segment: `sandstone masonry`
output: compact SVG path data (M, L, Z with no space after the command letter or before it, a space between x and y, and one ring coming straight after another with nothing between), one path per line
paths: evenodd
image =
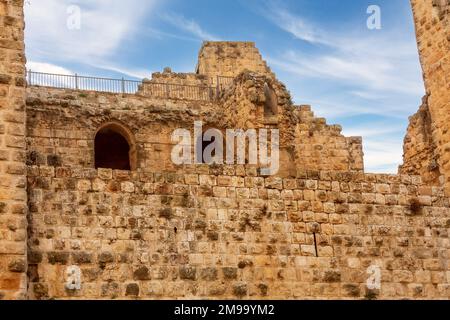
M136 94L121 94L28 86L24 82L23 23L23 1L0 0L0 143L0 298L9 299L436 299L450 299L450 203L445 191L448 165L445 141L448 109L448 38L444 36L448 23L448 3L412 0L417 27L419 44L428 92L418 113L412 117L405 142L405 162L399 175L364 174L361 137L343 137L340 125L330 125L322 118L316 118L308 105L295 106L287 89L270 70L252 42L207 42L201 47L196 73L176 73L168 68L143 81ZM193 122L201 120L206 128L280 129L280 172L275 176L262 176L257 165L176 165L171 161L172 133L175 128L193 129ZM129 146L130 171L96 167L96 154L115 150L100 151L96 138L103 128L120 134ZM371 287L368 282L374 275L371 270L379 270L380 287ZM69 278L78 272L80 277Z

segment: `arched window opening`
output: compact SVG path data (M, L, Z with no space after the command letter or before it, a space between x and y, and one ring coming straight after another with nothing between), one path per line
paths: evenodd
M99 129L95 137L95 168L105 168L119 170L135 170L135 146L131 139L131 136L126 129L119 125L112 123L113 124L108 124Z
M264 114L266 117L269 116L273 116L278 114L278 101L277 96L275 91L269 84L265 83L264 88L265 99L264 110Z

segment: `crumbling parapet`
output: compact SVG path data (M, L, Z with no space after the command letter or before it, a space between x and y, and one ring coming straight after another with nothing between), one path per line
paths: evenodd
M229 166L220 170L211 166L194 166L191 171L176 173L141 169L131 173L108 169L29 166L29 180L34 186L28 195L34 218L30 244L30 297L38 299L218 299L363 299L368 293L381 299L449 299L449 289L447 247L449 220L449 204L440 187L427 187L417 176L300 170L294 178L263 177L245 166ZM383 274L378 289L369 292L367 284L372 268ZM52 195L50 202L41 195ZM68 186L70 193L60 186Z
M292 144L295 149L295 163L297 169L310 170L325 170L362 172L364 168L363 162L362 137L345 137L341 134L342 128L340 125L328 125L325 119L315 117L310 105L297 106L294 119L296 118L294 139Z
M405 174L418 175L422 176L424 182L431 185L439 185L443 182L440 181L441 173L439 165L439 155L433 137L433 125L428 103L428 96L423 97L423 103L416 114L410 117L407 132L404 141L404 153L403 157L404 161L399 170L400 174Z
M156 72L152 74L151 79L143 79L142 83L138 87L137 95L149 97L153 97L165 99L211 101L215 99L216 95L216 90L210 78L204 75L193 73L177 73L166 67L163 72Z

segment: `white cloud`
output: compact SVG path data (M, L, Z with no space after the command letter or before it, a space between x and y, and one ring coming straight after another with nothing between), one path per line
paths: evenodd
M74 75L74 72L66 68L49 63L45 63L32 61L27 61L26 68L34 73L27 74L27 80L29 85L34 85L55 87L72 88L75 84L72 77L59 77L53 76L54 74L59 75Z
M374 139L364 139L363 143L365 158L364 157L365 163L366 171L374 173L398 173L398 167L401 162L402 164L402 157L403 151L401 147L399 148L397 141L388 140L382 141Z
M149 10L156 4L156 0L143 1L137 0L80 0L76 1L64 0L38 0L25 4L26 37L27 54L34 60L59 61L70 61L85 64L95 65L99 62L105 62L113 56L127 38L132 37L137 30L138 24ZM80 7L80 29L68 29L67 24L73 13L67 10L72 4Z
M181 15L173 13L168 13L161 16L163 20L171 24L177 28L194 36L201 40L219 41L220 38L207 32L207 31L203 30L201 26L194 20L188 19Z
M417 61L417 55L413 54L401 56L402 61L397 60L399 55L388 57L378 54L377 50L357 53L347 50L347 45L339 50L332 50L328 53L316 55L310 54L301 54L292 50L288 50L279 58L270 58L270 62L284 70L302 77L319 78L331 80L334 79L344 83L352 85L357 89L351 92L364 92L366 96L374 96L385 95L387 92L394 93L418 95L423 94L424 90L423 83L420 76L420 72L417 63L415 68L411 68L411 60ZM361 40L355 39L355 43Z
M383 32L361 33L354 32L350 36L347 32L341 33L334 30L327 30L317 26L304 18L293 14L282 6L269 3L263 14L281 29L291 34L296 38L321 47L321 51L313 54L306 54L290 49L285 50L281 56L270 59L273 64L288 72L293 73L301 77L334 79L344 83L354 85L353 93L363 93L367 97L375 97L386 92L405 94L420 95L424 93L424 88L418 58L417 47L414 41L404 40L404 35L383 30Z
M357 97L359 97L368 100L378 100L386 97L381 93L372 93L367 91L361 90L352 90L354 91L350 91L350 93Z
M35 72L45 73L56 74L68 75L72 75L75 73L70 70L66 68L52 64L32 61L28 61L26 65L27 69L32 71Z
M367 114L385 117L406 119L407 115L415 109L416 105L407 105L413 101L420 105L420 98L424 93L424 89L416 43L412 38L405 38L404 33L393 30L384 30L377 32L351 31L341 32L312 23L303 17L293 14L279 3L274 6L273 2L266 5L263 15L279 27L300 41L309 43L318 50L299 51L288 47L277 56L268 58L269 62L280 70L295 77L291 84L298 81L310 84L315 82L323 89L316 91L323 93L327 87L330 92L324 96L312 97L311 92L304 92L296 100L301 99L301 103L310 103L317 114L326 118L349 117ZM402 161L402 151L400 121L396 120L398 124L394 129L384 128L382 124L375 124L365 128L349 128L343 133L353 135L362 135L364 139L365 166L369 172L397 172L397 167Z
M184 36L167 32L151 28L147 28L146 31L146 35L149 35L159 40L167 38L172 38L185 41L197 42L202 41L199 39L194 37Z
M392 118L403 119L408 116L402 108L396 105L385 105L376 107L370 106L366 106L363 104L357 104L344 101L340 101L341 99L333 100L333 96L325 97L321 99L309 98L303 95L300 104L306 104L311 105L316 115L330 119L335 118L350 117L360 115L375 115L384 117L388 114ZM386 113L388 109L390 113Z
M274 3L269 3L267 10L264 14L265 16L279 27L285 31L293 35L295 38L316 44L323 44L330 45L333 43L328 40L326 36L323 35L321 31L316 28L308 21L305 18L292 15L291 13L286 10L279 7L279 5L274 5Z

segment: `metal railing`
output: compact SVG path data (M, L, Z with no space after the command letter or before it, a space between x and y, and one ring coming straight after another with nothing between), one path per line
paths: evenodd
M108 78L73 75L67 75L37 72L27 70L27 83L31 86L41 86L68 89L94 91L124 94L135 94L158 98L180 99L189 100L212 101L216 99L219 92L231 83L233 79L232 77L217 77L217 85L208 86L165 83L161 83L150 81L142 81Z
M166 83L144 82L139 85L137 93L146 96L161 98L189 100L212 101L216 99L217 93L216 88L209 86L202 86L178 84Z
M233 82L234 78L235 77L223 76L217 76L217 81L216 79L217 85L218 90L223 90L227 87Z
M76 74L74 75L67 75L37 72L35 72L27 69L27 84L33 86L42 86L67 89L96 91L129 94L133 94L137 92L139 85L143 83L139 81L121 79L117 79L96 77L80 76Z

